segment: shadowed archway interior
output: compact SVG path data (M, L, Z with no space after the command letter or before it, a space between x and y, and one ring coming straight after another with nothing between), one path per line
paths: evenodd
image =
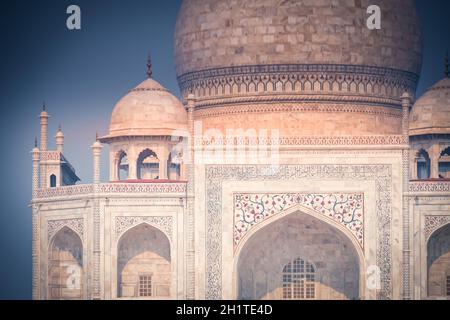
M83 249L81 239L74 231L67 227L63 227L54 237L50 245L48 268L48 293L49 299L82 299L83 285Z
M430 238L427 245L427 259L428 281L428 297L450 297L450 224L447 225L437 230Z
M238 299L359 299L359 264L358 255L351 241L340 231L334 227L320 220L309 215L297 212L280 219L261 229L248 240L241 251L237 267L238 287Z
M118 246L118 297L129 298L170 298L171 272L171 264L170 243L166 235L158 229L146 224L141 224L127 231L120 240Z

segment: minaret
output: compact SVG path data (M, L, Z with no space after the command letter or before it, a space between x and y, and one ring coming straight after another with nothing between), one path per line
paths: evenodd
M39 162L40 154L39 150L37 146L37 139L36 137L34 147L31 152L32 156L33 165L32 178L32 195L33 199L35 197L35 193L39 187Z
M61 125L59 125L57 133L55 137L56 143L56 147L58 152L63 153L64 137L64 135L61 129Z
M43 109L40 115L41 138L40 143L40 153L41 157L40 168L40 177L41 175L40 184L41 188L47 188L47 164L43 161L42 157L45 157L45 153L47 150L47 140L48 120L49 116L47 112L46 111L46 107L44 102L43 107Z
M41 136L41 139L40 143L41 143L40 151L43 152L47 151L47 138L48 120L49 116L47 112L46 111L46 107L44 102L43 107L43 109L40 115Z
M100 160L101 152L103 147L98 138L98 135L96 135L96 140L94 144L91 147L93 151L93 183L96 184L100 183Z

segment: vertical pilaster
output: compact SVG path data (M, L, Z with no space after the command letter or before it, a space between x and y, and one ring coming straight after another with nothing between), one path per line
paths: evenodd
M189 147L189 151L188 162L186 163L187 187L187 206L186 229L186 271L187 275L186 280L186 299L195 299L195 231L194 229L195 221L195 168L194 149L195 145L194 124L194 119L195 99L194 95L190 94L187 100L188 113Z
M92 287L92 299L96 300L101 299L101 285L100 272L101 258L100 235L100 210L98 193L99 189L100 179L100 160L102 147L101 143L97 140L92 146L93 154L93 182L94 186L93 203L93 237L94 241L93 246L93 264Z
M402 222L403 236L402 245L403 249L402 260L403 260L402 267L402 288L403 286L402 294L404 300L411 300L411 277L412 273L411 266L411 250L410 246L411 240L411 234L410 224L411 222L409 208L409 188L410 166L409 130L409 111L412 104L412 97L407 93L402 94L402 108L403 112L402 117L402 132L405 142L405 146L402 152L402 187L403 191L402 206Z
M32 151L33 170L32 181L32 201L31 205L32 209L32 300L40 300L40 252L39 248L40 240L40 229L38 212L38 208L34 201L36 196L36 193L39 187L39 156L40 158L39 150L37 147L37 140L35 143L35 147Z

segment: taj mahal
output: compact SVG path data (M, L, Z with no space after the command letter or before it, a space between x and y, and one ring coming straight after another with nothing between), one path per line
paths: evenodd
M377 300L450 299L450 85L448 57L441 80L419 97L415 97L422 66L422 36L414 0L377 0L383 17L381 30L368 30L366 23L368 0L184 0L178 13L174 41L175 66L181 94L179 99L157 82L149 59L146 79L123 96L112 109L108 132L100 133L92 144L92 182L81 182L64 153L64 134L60 128L56 134L54 151L48 144L49 109L40 113L40 138L32 150L33 300L60 299L172 299ZM108 155L109 181L100 181L101 153L107 147Z

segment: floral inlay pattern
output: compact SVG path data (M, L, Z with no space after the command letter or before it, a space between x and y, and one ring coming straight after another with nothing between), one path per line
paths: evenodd
M323 215L337 222L345 227L351 232L362 247L364 246L364 197L363 193L353 193L349 194L345 193L321 194L294 193L282 194L244 194L240 193L234 195L234 244L235 248L250 230L254 226L271 217L280 214L297 205L303 206L312 210L318 214Z

